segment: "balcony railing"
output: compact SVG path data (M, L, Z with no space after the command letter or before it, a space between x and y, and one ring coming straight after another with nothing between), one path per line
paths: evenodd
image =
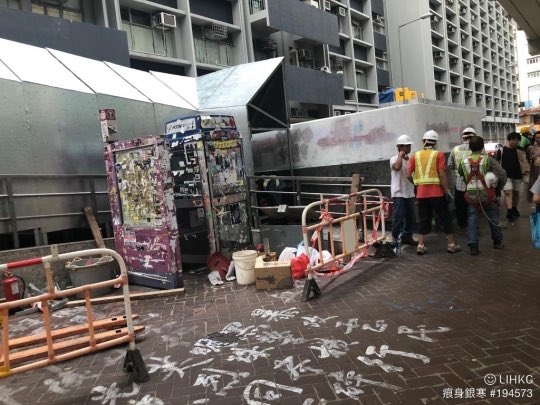
M129 50L175 58L174 41L174 31L140 26L123 21L123 29L127 34Z
M211 41L201 38L194 38L195 52L197 62L222 66L232 66L234 63L233 50L233 46L229 44Z

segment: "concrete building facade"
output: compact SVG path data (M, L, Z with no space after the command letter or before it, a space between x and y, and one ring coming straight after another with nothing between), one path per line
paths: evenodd
M402 0L154 0L70 0L66 1L0 0L0 37L58 49L95 59L106 60L144 70L152 70L194 77L234 65L280 56L285 58L285 80L291 123L372 109L379 107L378 92L393 87L410 87L421 97L485 108L484 127L489 133L506 132L517 121L516 63L514 37L515 25L495 0L408 0L406 8ZM107 32L107 37L97 42L98 33ZM92 50L92 43L109 44ZM127 52L121 49L127 41ZM20 33L21 29L27 33L21 38ZM43 14L37 22L36 14Z
M394 83L401 83L417 91L420 96L445 102L457 103L484 108L486 113L483 123L484 134L490 137L501 136L514 129L517 119L518 98L516 69L515 24L497 1L489 0L420 0L407 2L407 8L402 7L403 2L399 0L386 0L387 9L390 51L392 57L391 70ZM432 14L429 19L418 18L428 13ZM401 63L395 63L401 57Z
M540 106L540 55L530 55L527 50L528 48L528 42L524 31L519 30L517 33L518 65L519 79L519 91L520 101L525 108L536 107Z

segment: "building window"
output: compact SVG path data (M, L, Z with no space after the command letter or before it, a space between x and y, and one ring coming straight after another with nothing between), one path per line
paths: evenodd
M535 92L540 92L540 85L533 85L535 86L531 86L528 88L529 94Z
M32 0L32 12L38 14L47 15L72 21L81 22L83 21L83 10L81 0L54 1L46 2L41 2L36 0Z
M175 58L174 35L174 30L161 27L153 27L151 14L135 9L121 7L121 14L122 24L123 30L127 33L128 41L128 46L130 50L140 52Z
M213 39L206 38L205 33L205 29L206 27L194 25L192 28L194 42L196 61L202 63L223 66L232 66L234 63L234 59L233 50L234 46L231 34L227 34L227 37L219 40L214 36Z
M388 62L386 53L376 50L375 53L376 64L377 68L385 70L388 70Z
M374 31L378 32L381 34L385 34L385 21L384 16L374 13L372 14L373 22L373 27Z
M249 4L250 14L253 14L260 11L265 10L265 4L264 0L249 0Z
M352 36L357 39L362 40L363 40L363 34L361 25L353 22L352 25Z
M527 59L527 64L535 64L539 62L540 61L540 57L535 57Z
M357 88L363 89L367 89L367 83L366 72L362 69L358 69L356 70Z
M528 78L533 78L540 77L540 71L533 71L535 72L530 72L527 74Z

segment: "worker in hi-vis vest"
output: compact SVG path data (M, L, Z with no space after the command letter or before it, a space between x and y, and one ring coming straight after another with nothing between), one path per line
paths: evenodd
M450 195L446 170L446 164L444 154L436 150L436 146L439 138L438 134L433 130L429 130L423 134L423 149L415 153L409 161L408 172L408 177L416 186L416 197L418 201L418 211L419 217L417 254L420 255L427 253L425 245L425 235L431 232L431 228L434 210L441 221L448 241L447 251L450 253L460 252L461 248L454 240L451 216L449 211L447 199Z
M462 144L455 146L449 155L447 164L449 169L452 171L454 183L454 197L455 213L458 226L463 229L467 227L467 204L464 198L465 188L465 184L463 178L459 175L458 170L461 161L471 154L469 147L469 140L474 136L481 136L476 134L475 128L469 127L462 130Z

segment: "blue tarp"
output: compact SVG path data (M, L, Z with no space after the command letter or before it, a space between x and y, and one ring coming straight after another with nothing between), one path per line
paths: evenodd
M395 89L392 88L378 94L379 98L379 104L392 102L395 101L394 94Z

